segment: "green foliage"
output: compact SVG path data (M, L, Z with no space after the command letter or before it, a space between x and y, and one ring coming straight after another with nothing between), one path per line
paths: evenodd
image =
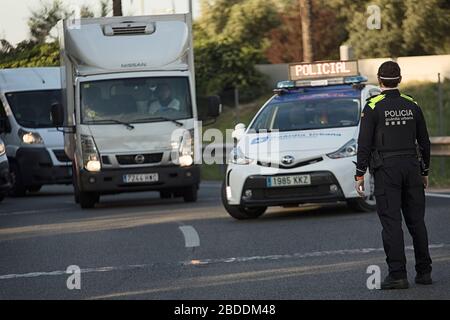
M432 54L444 54L450 51L450 5L449 1L443 0L364 0L360 1L346 0L330 0L329 4L336 10L336 14L344 20L349 36L347 41L355 50L356 58L389 57ZM379 5L381 12L381 29L368 30L366 23L369 15L366 11L368 5Z
M8 54L0 54L0 68L9 68L30 67L59 66L59 47L57 42L39 44L32 42L22 42L18 47Z

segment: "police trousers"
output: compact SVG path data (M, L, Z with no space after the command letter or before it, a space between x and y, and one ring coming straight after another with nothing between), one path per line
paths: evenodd
M412 156L399 156L385 159L382 167L378 168L374 173L375 185L375 194L377 206L377 210L382 226L382 239L390 276L396 279L406 278L406 261L404 241L402 226L402 213L409 233L412 237L416 263L415 268L417 273L421 274L431 272L431 265L432 261L429 254L427 230L424 219L425 209L425 198L423 182L420 172L420 164L416 157Z

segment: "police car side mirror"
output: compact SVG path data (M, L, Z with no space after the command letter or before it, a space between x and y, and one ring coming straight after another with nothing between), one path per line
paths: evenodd
M232 137L236 142L240 140L243 136L245 132L246 128L245 124L241 123L240 123L236 125L233 132L232 133Z
M53 125L56 127L63 127L64 125L64 112L62 104L58 103L56 103L51 106L51 113Z

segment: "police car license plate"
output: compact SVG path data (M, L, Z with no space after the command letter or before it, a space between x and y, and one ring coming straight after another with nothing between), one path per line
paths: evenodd
M123 178L124 183L147 183L156 182L160 179L158 173L152 173L150 174L134 174L124 175Z
M309 175L291 175L289 176L285 176L267 177L266 182L267 187L279 187L292 186L311 185L311 176Z

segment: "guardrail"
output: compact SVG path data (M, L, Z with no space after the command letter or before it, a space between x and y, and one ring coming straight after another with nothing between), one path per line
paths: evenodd
M431 147L431 156L440 157L450 157L450 136L442 136L440 137L430 137ZM233 144L211 144L209 145L205 144L202 151L207 150L213 149L221 155L222 157L230 152L233 147Z
M443 136L441 137L432 137L430 138L431 144L431 156L442 157L446 157L450 156L450 136Z

